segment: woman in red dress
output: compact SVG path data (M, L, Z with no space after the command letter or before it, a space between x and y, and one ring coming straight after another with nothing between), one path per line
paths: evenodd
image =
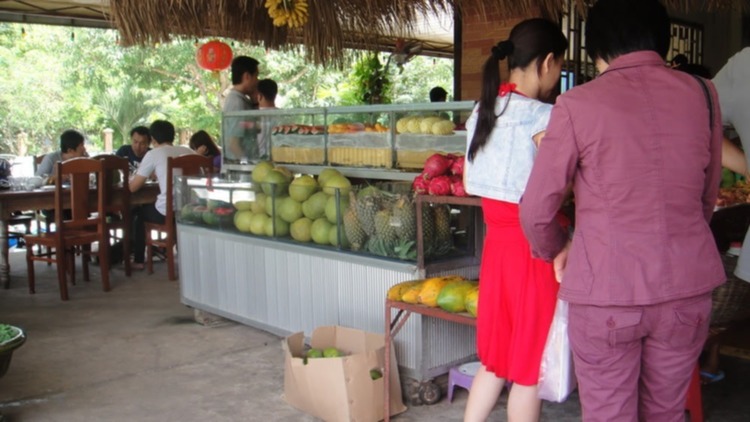
M508 39L497 44L484 65L481 100L467 122L468 140L465 180L467 192L481 197L486 231L480 274L480 289L477 320L477 350L482 366L474 378L465 414L465 421L486 421L506 381L513 382L508 403L508 419L515 421L537 421L542 407L537 395L540 360L554 311L558 286L552 264L533 258L520 224L518 206L531 170L538 146L547 124L552 106L541 101L550 97L559 82L564 51L567 47L567 40L557 25L544 19L532 19L521 22L513 28ZM509 83L500 84L499 61L508 59L510 74Z

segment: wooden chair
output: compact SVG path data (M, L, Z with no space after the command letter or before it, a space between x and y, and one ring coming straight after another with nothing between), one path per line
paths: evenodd
M98 176L96 187L89 187L90 173L102 174L104 166L101 161L85 158L75 158L58 164L55 176L55 209L62 210L69 206L71 210L71 219L65 221L63 212L55 212L55 231L26 236L28 277L30 293L35 293L34 261L54 262L57 266L58 281L62 300L69 300L66 273L71 273L71 282L75 284L75 247L89 247L94 241L99 243L98 254L100 265L103 290L109 292L108 236L106 222L106 206L107 190L104 184L105 178ZM56 250L54 256L35 255L32 250L33 245L41 245ZM92 190L96 191L96 206L91 206L90 199ZM86 260L84 260L84 279L88 274ZM69 186L63 186L63 180L69 180ZM96 217L91 217L93 212Z
M112 239L122 242L125 270L126 276L131 276L131 264L130 260L132 223L131 193L128 185L129 177L129 159L110 154L100 154L92 158L102 162L105 191L105 208L108 232L110 243ZM122 235L118 235L118 230Z
M185 176L204 175L209 176L213 167L211 158L198 155L191 154L178 157L169 157L167 161L167 169L166 216L164 224L145 223L146 237L146 257L148 273L153 274L153 257L155 248L164 248L168 267L169 280L177 280L174 257L174 248L176 244L176 233L174 209L174 176L179 175ZM153 230L159 233L155 239L151 234Z

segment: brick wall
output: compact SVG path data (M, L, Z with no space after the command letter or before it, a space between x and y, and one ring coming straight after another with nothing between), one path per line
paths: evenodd
M460 76L461 80L461 99L469 101L478 99L481 91L482 66L490 54L492 46L498 42L507 39L510 31L516 23L527 18L539 16L539 13L531 13L526 16L519 16L515 18L501 18L498 13L487 8L483 11L466 8L462 16L462 60ZM507 62L503 62L500 67L502 80L507 80L508 76Z

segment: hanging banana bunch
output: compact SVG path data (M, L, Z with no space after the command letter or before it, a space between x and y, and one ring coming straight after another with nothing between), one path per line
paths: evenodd
M266 0L265 6L268 10L269 15L273 20L273 26L282 26L286 25L292 28L302 27L308 20L308 5L307 0Z

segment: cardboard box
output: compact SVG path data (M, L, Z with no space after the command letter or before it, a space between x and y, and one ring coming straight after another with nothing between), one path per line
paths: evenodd
M371 380L370 370L376 369L383 373L385 361L384 335L338 326L324 326L316 329L312 334L311 347L318 349L334 347L343 352L344 357L308 359L305 365L304 333L300 332L287 337L283 342L285 356L284 397L289 404L303 411L326 421L339 421L376 422L384 419L384 379ZM398 368L395 358L395 353L391 349L390 400L391 416L407 410L403 403Z

